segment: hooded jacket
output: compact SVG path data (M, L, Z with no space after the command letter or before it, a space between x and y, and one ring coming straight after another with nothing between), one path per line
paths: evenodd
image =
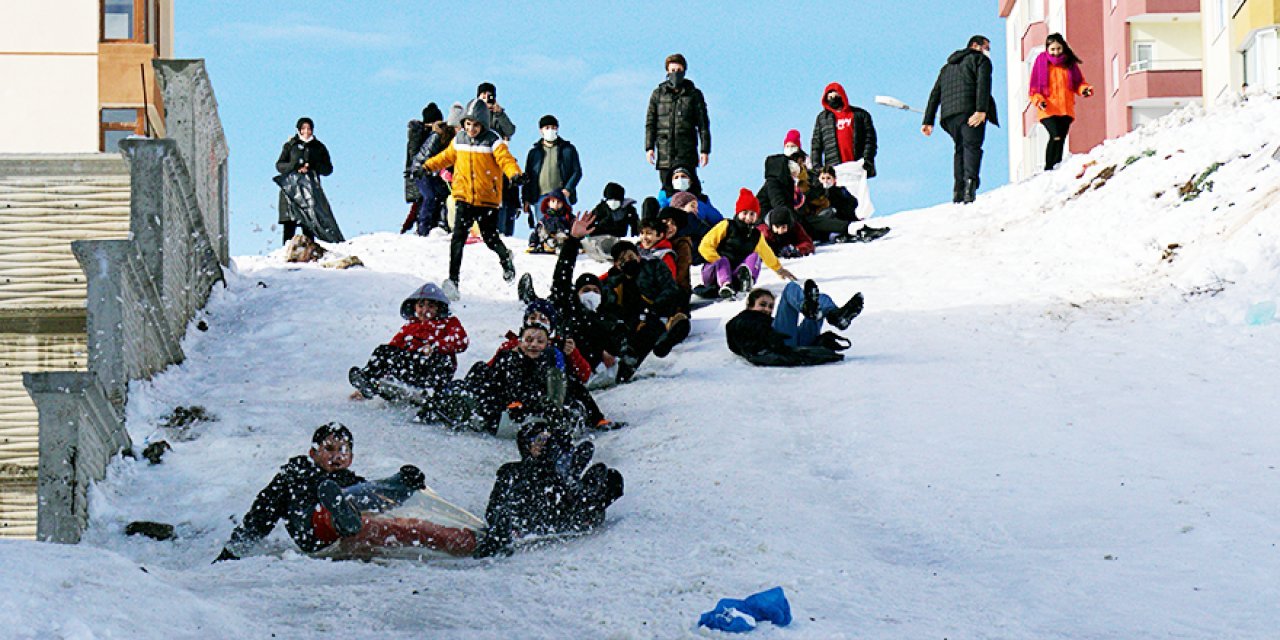
M489 111L487 105L478 100L471 100L466 109L464 119L470 119L480 123L483 127L481 132L475 139L467 134L465 128L459 131L445 150L427 160L423 167L428 171L434 172L453 166L453 195L457 201L476 207L496 208L502 204L502 176L513 179L520 175L521 169L501 136L489 127Z
M975 49L965 48L952 53L939 72L925 109L923 124L932 127L939 112L942 120L954 115L968 116L983 111L991 124L999 126L996 101L991 94L993 64L987 56Z
M769 224L765 223L758 225L761 234L766 243L777 253L787 246L794 246L801 256L807 256L814 253L815 247L811 238L805 231L802 225L797 221L793 220L788 226L788 233L780 235L775 234Z
M542 195L537 204L539 216L538 222L544 227L549 234L568 233L573 222L572 208L568 200L568 195L563 190L557 189ZM552 212L548 207L550 198L556 198L565 203L564 208L560 209L558 214Z
M705 99L701 91L689 79L682 79L674 88L669 81L662 82L655 88L650 97L645 124L645 150L656 150L656 169L668 170L680 167L693 167L697 165L700 145L702 153L711 154L711 138L709 120Z
M835 90L841 97L846 108L852 112L854 131L853 160L862 160L868 177L876 177L875 160L878 148L876 132L871 115L863 109L851 105L841 84L831 82L823 91L821 102L823 109L816 118L811 140L810 155L813 167L841 164L842 160L838 142L836 111L826 101L826 94Z
M790 169L790 159L785 155L779 153L766 157L764 175L765 179L764 183L756 195L762 211L770 211L779 207L793 209L797 207L796 181L792 177ZM809 186L806 180L806 191ZM802 173L806 170L802 168Z
M561 187L568 195L568 205L577 204L577 187L582 177L582 169L576 148L570 141L558 137L552 145L558 157L556 165L560 175ZM522 187L522 197L524 202L531 204L536 202L546 194L539 192L540 188L536 178L541 172L548 150L542 139L535 142L527 155L524 171L534 178Z

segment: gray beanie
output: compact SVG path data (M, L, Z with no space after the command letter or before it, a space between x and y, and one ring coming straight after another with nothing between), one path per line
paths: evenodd
M477 98L470 101L464 110L462 117L463 120L470 119L480 123L484 129L490 129L490 111L488 105Z
M461 121L463 116L463 105L459 102L454 102L450 109L446 124L453 127L457 127L461 125Z

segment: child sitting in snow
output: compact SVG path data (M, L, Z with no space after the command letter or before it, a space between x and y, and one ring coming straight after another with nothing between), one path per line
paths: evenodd
M567 196L562 190L556 189L545 194L538 203L539 216L530 237L528 252L554 254L566 236L573 221L573 217Z
M746 189L741 189L733 218L719 222L703 238L699 246L699 252L706 261L702 268L702 275L704 291L715 291L721 297L731 297L740 292L745 293L751 289L759 275L761 262L789 281L797 279L781 265L756 226L761 211L756 196Z
M558 368L564 370L581 383L587 383L593 368L579 351L572 337L559 335L558 313L554 305L548 300L536 298L528 302L522 321L522 326L533 323L545 325L551 330L551 344L548 349L554 350ZM520 341L516 332L508 331L503 342L487 364L491 367L502 353L516 348Z
M795 223L793 211L788 207L778 207L769 212L766 222L758 227L764 239L777 256L781 258L795 258L807 256L813 254L815 250L813 242L801 225Z
M371 398L375 395L382 395L390 399L397 399L405 389L397 389L393 381L397 381L410 392L435 391L452 379L457 367L456 354L467 350L469 339L460 321L449 313L448 299L440 287L432 283L426 283L401 303L399 314L408 321L389 343L377 347L364 368L352 367L349 371L349 382L357 389L352 398Z
M510 544L518 537L586 531L603 523L607 507L624 494L624 483L621 473L599 462L587 469L595 448L589 442L574 447L568 433L541 420L534 420L524 425L516 437L521 460L505 464L499 468L486 511L487 535L473 553L477 558L510 552Z
M805 366L842 360L840 353L851 345L848 340L832 332L821 332L824 320L841 330L846 329L863 308L863 295L857 292L842 306L837 306L828 295L821 294L814 280L806 280L803 289L793 282L787 283L779 300L776 317L772 315L775 307L775 296L766 289L754 289L747 297L747 307L726 325L726 337L730 351L758 366Z
M644 260L660 260L670 269L673 279L678 278L676 256L671 241L666 237L667 225L662 219L647 219L641 222L638 249L640 257Z
M384 490L377 506L368 498L373 494L365 489L365 479L349 470L353 457L353 436L347 427L339 423L329 423L314 430L309 455L292 457L259 494L215 562L240 559L272 531L277 521L285 520L286 531L303 552L315 553L341 540L355 547L422 546L461 556L470 555L476 547L477 533L471 529L443 527L424 520L384 517L360 511L378 511L394 507L399 501L386 499L387 488L392 488L404 498L425 487L423 474L417 467L405 464L395 476L375 482Z

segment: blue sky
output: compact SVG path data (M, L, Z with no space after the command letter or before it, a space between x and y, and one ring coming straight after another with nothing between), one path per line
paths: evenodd
M549 112L559 117L562 136L578 146L584 167L579 208L593 206L606 182L619 181L636 200L657 191L657 176L643 156L643 123L648 95L663 78L662 59L677 50L689 59L688 75L708 97L713 139L711 162L700 174L714 204L730 209L740 187L759 189L765 155L779 152L787 129L800 129L806 150L824 85L841 81L855 104L871 111L879 136L878 177L870 182L879 215L950 201L951 142L940 130L929 140L919 134L920 116L873 105L874 95L892 95L922 109L940 64L976 32L992 38L995 61L1003 60L1003 26L993 2L942 3L930 1L791 3L758 2L612 3L546 1L531 3L451 3L387 1L317 3L177 0L175 56L206 59L231 151L231 249L238 254L260 253L278 246L274 161L299 115L309 115L333 157L336 170L324 186L346 236L397 229L405 214L402 185L406 122L432 100L443 107L474 97L477 83L491 80L518 128L512 147L520 163L537 136L537 118ZM1008 181L1006 130L988 128L983 171L983 190ZM994 94L1006 116L1004 65L996 64Z

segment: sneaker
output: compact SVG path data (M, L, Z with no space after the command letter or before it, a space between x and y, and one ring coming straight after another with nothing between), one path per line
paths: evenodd
M681 342L689 336L691 328L689 318L683 313L677 313L667 322L667 329L655 343L652 352L657 357L664 358L670 353L673 347Z
M745 265L741 265L734 271L734 280L737 284L736 291L745 294L750 292L754 285L754 279L749 268Z
M368 379L361 368L357 367L352 367L349 371L349 382L360 394L364 399L370 399L377 395L378 389L374 382Z
M857 242L857 239L853 236L849 234L845 233L840 233L833 236L832 242L839 244L841 244Z
M452 302L459 301L460 297L459 285L457 281L451 279L447 279L441 283L441 288L446 297Z
M857 230L856 237L859 241L868 242L878 239L889 233L890 227L883 227L877 228L864 225Z
M844 305L827 313L826 320L833 326L842 330L847 329L851 323L862 311L864 304L863 294L859 292L853 295Z
M532 274L526 273L519 278L517 289L519 299L522 303L527 304L537 299L531 275Z
M818 319L819 309L819 298L820 292L817 284L813 279L809 279L804 282L803 289L803 301L801 307L801 313L805 318L814 319Z
M359 512L342 490L333 480L324 480L317 486L317 496L321 505L329 511L334 526L340 537L349 537L359 532L362 526Z
M719 289L718 293L720 298L724 299L728 299L733 297L736 292L734 288L729 284L723 284Z

